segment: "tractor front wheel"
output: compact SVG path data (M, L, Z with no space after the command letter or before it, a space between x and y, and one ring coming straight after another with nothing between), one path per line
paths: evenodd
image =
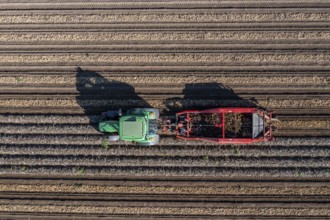
M159 135L155 135L153 139L153 141L147 142L136 142L137 145L142 146L150 146L157 145L159 142Z
M120 135L110 135L109 137L108 135L108 140L111 141L118 141L120 139L119 136Z

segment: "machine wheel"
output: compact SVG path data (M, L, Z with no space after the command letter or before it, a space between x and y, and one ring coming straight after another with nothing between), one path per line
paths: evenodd
M135 109L131 109L130 112L134 113L135 111L136 113L145 111L149 112L153 112L155 115L155 119L158 119L160 115L159 109L153 108L133 108Z
M273 116L272 121L273 122L280 122L280 120L276 117L274 118Z
M152 112L154 112L155 116L155 119L159 119L160 115L159 109L151 108L147 108L147 111Z
M111 141L118 141L120 139L119 135L110 135L109 137L108 135L108 140Z
M158 144L156 143L151 142L149 143L141 143L137 142L136 145L141 146L152 146Z
M273 113L271 122L280 122L279 118L278 120L278 115L274 114Z
M141 142L143 143L139 142L136 142L136 145L141 146L150 146L157 145L159 141L159 135L156 135L155 138L156 139L152 142L145 143Z
M112 119L120 117L122 114L122 110L120 109L118 110L112 111L102 112L102 117L106 119Z

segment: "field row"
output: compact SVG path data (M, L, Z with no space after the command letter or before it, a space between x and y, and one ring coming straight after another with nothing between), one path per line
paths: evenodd
M285 217L294 216L292 217L321 216L326 216L330 215L329 209L327 207L321 208L303 208L293 207L289 208L253 207L248 208L246 207L239 207L231 208L227 207L219 208L185 208L181 207L177 208L171 207L154 207L147 205L150 207L130 207L106 206L84 205L75 206L73 205L22 205L12 205L0 204L0 212L15 212L15 214L30 212L32 216L34 212L54 214L64 213L77 214L94 214L111 215L112 217L115 215L120 215L131 214L146 218L147 217L154 217L166 215L175 216L193 217L204 216L256 216Z
M246 186L242 185L235 186L213 187L178 186L107 186L97 185L75 184L69 185L59 184L55 185L51 184L41 184L43 185L35 184L31 185L25 184L0 184L0 192L5 192L7 193L12 192L21 193L25 192L52 193L77 193L81 194L86 193L109 193L132 194L159 194L160 196L163 194L200 195L217 195L221 196L228 195L236 196L237 194L244 195L299 195L303 196L312 195L328 195L330 192L329 186L302 186L298 187L286 186L259 186L259 184L253 186Z
M328 164L312 166L305 165L293 167L283 163L282 165L276 164L272 166L262 166L262 163L258 166L223 166L219 165L213 166L181 166L181 164L174 166L149 165L149 166L135 164L130 166L116 165L118 166L102 166L99 164L91 164L75 163L71 165L57 165L54 160L53 166L50 161L46 164L39 163L36 161L32 160L28 162L1 164L0 167L0 174L13 175L19 175L23 174L34 175L63 175L67 176L85 175L90 177L97 176L103 176L120 177L124 176L149 178L162 176L163 177L181 177L210 178L214 177L221 178L257 178L319 178L330 179L330 174L328 168ZM267 164L272 161L265 160L262 162ZM73 162L69 160L65 162Z
M141 41L150 43L153 42L159 42L165 41L173 43L176 42L187 42L191 43L197 41L204 44L213 41L220 43L221 41L225 41L233 43L244 42L257 42L264 41L280 43L279 41L286 42L301 40L316 41L316 40L329 41L330 37L330 31L301 31L303 30L295 31L224 31L194 31L184 32L180 31L162 32L157 31L143 32L93 32L87 31L82 33L80 32L73 33L67 30L68 33L54 32L47 33L43 32L37 33L16 32L6 33L0 33L0 44L20 43L35 44L55 43L56 44L61 43L63 44L73 42L78 43L109 44L109 42L120 42L127 43L127 41Z
M320 9L329 8L330 6L329 2L319 1L310 2L306 1L293 2L281 1L274 2L264 1L256 1L258 2L250 1L226 1L222 2L214 1L183 1L163 2L154 0L152 1L134 1L122 2L118 1L112 2L99 1L85 2L79 2L75 1L71 2L55 2L50 3L49 1L43 2L36 1L30 2L26 2L16 1L12 3L5 2L0 5L0 10L69 10L73 11L75 10L98 9L106 10L139 9L150 9L154 10L161 9L186 9L184 10L193 9L224 9L232 8L247 9L251 9L268 8L272 9L276 8L283 9L288 9L292 8L297 9Z
M320 42L313 44L307 42L303 44L287 43L276 44L272 43L256 44L221 44L211 43L203 44L193 43L173 44L163 42L163 44L129 43L125 45L112 43L113 44L102 44L88 45L81 43L74 45L68 45L66 44L62 45L56 44L58 45L44 45L37 44L33 45L21 44L12 44L0 45L0 52L2 53L6 52L11 53L48 53L50 50L53 53L84 53L85 55L91 53L108 53L109 51L119 53L173 53L202 53L206 52L211 53L244 53L248 52L249 53L253 52L266 53L275 50L278 52L294 52L292 51L301 52L323 52L330 49L330 44L326 43L327 42L321 43Z
M149 75L140 75L132 73L126 76L120 73L106 72L98 73L87 70L83 70L83 72L78 71L77 69L76 74L73 70L71 75L33 75L18 72L15 76L10 76L10 73L1 73L0 78L0 84L3 85L19 86L26 85L30 86L35 85L44 85L49 87L60 86L60 85L73 87L80 86L88 88L94 86L114 86L126 83L135 86L135 85L143 87L151 85L161 87L168 86L172 88L187 84L195 84L194 87L202 86L203 83L207 84L207 83L215 85L217 83L221 85L225 84L229 86L234 85L239 86L258 85L263 86L267 84L267 88L273 86L277 86L279 90L285 86L305 86L315 84L315 86L328 86L330 80L330 76L325 73L324 76L311 72L309 76L303 75L299 75L299 73L293 74L289 76L279 76L275 74L268 74L252 75L249 73L241 73L236 76L216 75L211 76L207 74L202 73L198 76L194 76L177 73L177 75L163 73L159 76L156 72L147 74Z
M68 154L66 155L34 155L28 154L14 155L0 155L0 166L32 166L41 167L45 166L76 167L82 166L100 168L110 168L114 169L119 168L131 168L135 166L137 170L141 168L145 169L157 167L164 168L174 168L178 170L188 168L194 169L205 168L216 169L220 171L227 168L230 169L259 168L263 169L272 168L281 168L294 169L305 168L312 169L314 168L321 169L330 176L330 172L326 170L330 165L330 157L321 156L315 157L300 157L296 156L292 157L286 157L262 156L258 157L234 156L220 156L218 157L206 155L202 156L177 156L173 155L157 156L130 156L118 155L114 156L110 155L79 155L79 152L73 155Z
M239 196L227 195L213 196L215 195L198 195L200 196L180 194L176 195L170 194L157 195L153 194L150 195L146 194L138 194L139 197L128 194L97 194L99 193L77 194L51 193L35 193L31 192L14 194L9 192L4 192L1 197L2 201L10 199L15 200L14 204L19 204L27 199L33 200L35 204L40 204L41 200L48 202L55 200L55 206L58 202L57 201L65 199L61 205L66 204L71 205L70 201L78 201L84 204L87 202L86 196L92 197L94 205L120 205L117 203L122 203L122 205L135 206L141 206L141 201L144 205L147 203L153 203L154 206L173 207L201 207L200 200L204 206L217 208L220 207L228 207L228 203L234 202L246 207L252 206L253 203L258 203L262 207L276 207L270 203L272 202L279 203L285 203L296 208L295 200L301 199L301 196L287 195L267 195L255 196L245 195L242 200L239 200ZM312 196L307 197L299 202L307 204L318 202L319 204L319 208L326 207L325 203L329 201L329 197L325 195ZM188 205L183 202L189 201ZM14 202L9 201L10 205ZM280 204L278 207L282 207Z
M210 99L201 99L193 100L172 98L168 100L154 99L147 99L143 100L138 98L127 100L117 100L101 99L97 100L93 99L82 99L74 97L75 98L66 99L54 97L49 97L44 99L40 98L34 99L17 99L13 98L9 99L4 98L0 99L0 107L36 107L34 108L43 107L63 107L63 113L65 113L65 107L108 107L112 109L134 107L140 106L145 108L146 104L155 108L162 109L180 109L196 107L214 107L218 106L225 107L250 107L256 105L248 100L236 100L226 99L222 100ZM330 100L310 97L306 97L304 100L290 99L277 99L270 96L265 100L258 100L258 106L261 106L269 108L326 108L330 108Z
M91 83L87 83L84 85L77 84L76 87L70 87L67 85L33 85L29 84L24 86L19 83L10 86L6 85L1 86L0 91L2 95L8 94L15 95L23 94L44 95L64 95L63 99L69 95L77 95L86 94L86 97L99 94L98 98L103 97L114 98L132 96L139 94L141 98L146 97L150 97L151 94L157 94L158 97L166 98L170 96L178 98L199 98L206 97L206 94L211 94L206 98L223 98L228 99L249 98L256 95L255 99L263 99L262 95L267 95L272 94L272 96L280 97L282 95L293 96L309 94L314 96L317 95L320 97L323 95L330 94L330 87L323 85L314 85L296 86L284 85L280 87L277 85L269 85L267 89L261 85L255 84L242 85L229 87L222 86L222 84L212 83L201 83L181 85L168 85L160 84L134 85L134 86L127 84L126 87L116 83L100 84L96 85ZM105 91L116 91L116 93L109 94L103 93ZM89 88L88 85L93 85L93 89ZM132 90L128 90L128 86L131 86Z
M222 64L208 63L206 65L193 65L193 63L185 63L182 65L163 65L156 64L145 66L135 64L115 65L111 65L106 63L95 65L91 63L65 65L62 63L51 63L47 64L34 65L28 64L15 66L11 64L7 65L3 64L0 69L7 77L9 72L14 76L21 76L23 72L28 75L39 75L47 72L47 75L64 75L71 74L79 67L93 71L98 71L102 72L104 71L118 73L118 75L122 75L133 74L131 75L142 74L144 77L150 73L156 73L161 75L169 73L178 73L183 75L200 76L201 72L205 76L212 74L215 76L226 74L227 76L241 74L241 73L255 76L257 74L271 74L279 76L279 75L300 74L304 76L314 73L318 75L325 75L329 73L330 67L326 65L310 65L306 63L305 65L296 65L292 64L280 65L273 64L269 65L257 65L249 66L250 62L243 66L239 65L232 66L231 63Z
M161 140L161 145L145 147L141 148L140 146L124 144L120 145L116 144L111 144L102 146L100 140L87 146L84 142L77 145L71 144L51 144L51 138L49 143L43 144L26 144L23 147L23 143L4 144L0 145L1 155L28 155L28 154L37 156L48 155L66 155L99 156L140 156L153 157L151 156L162 157L187 157L191 156L198 157L206 161L211 157L245 158L272 157L295 158L293 157L305 158L330 157L330 148L323 142L325 145L302 145L291 144L287 141L288 145L281 145L282 138L276 138L275 142L270 145L264 144L241 146L215 145L203 144L203 142L196 142L195 146L189 145L189 142L177 141L177 145L167 145Z
M238 12L219 12L215 10L211 12L209 11L201 12L197 11L193 13L189 12L172 11L172 12L161 11L157 12L131 11L116 12L112 14L105 14L101 12L88 11L87 14L83 14L84 12L72 14L73 13L68 14L52 12L45 14L38 12L33 13L32 15L28 12L18 15L0 15L0 24L33 23L52 23L50 24L58 23L102 23L127 22L131 23L142 22L208 22L268 22L328 22L330 21L330 14L328 11L320 12L276 12L272 11L256 12L248 12L244 11Z
M125 55L121 54L103 54L92 53L88 54L71 54L67 55L63 54L51 54L43 55L28 54L13 55L15 54L0 55L0 63L18 63L22 65L26 63L42 64L49 63L61 63L78 65L85 63L93 63L94 65L98 63L127 63L139 65L146 63L162 63L166 64L173 63L195 63L193 65L207 63L239 63L239 65L246 63L256 63L260 65L263 63L272 63L277 64L292 63L305 64L306 62L313 63L317 65L330 61L330 54L324 53L314 54L316 53L275 53L271 54L267 53L262 54L254 53L245 53L238 54L234 53L214 54L184 54L180 53L166 54L154 54L150 53L146 54L129 54Z
M4 123L27 124L31 123L34 124L55 124L53 125L60 124L69 124L73 123L82 124L95 124L101 119L101 115L75 115L71 116L63 115L43 115L39 114L31 115L23 115L25 114L17 115L8 115L0 114L0 123Z

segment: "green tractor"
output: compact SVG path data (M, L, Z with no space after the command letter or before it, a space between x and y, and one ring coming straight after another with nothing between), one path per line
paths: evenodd
M154 145L158 144L159 140L158 129L157 122L159 118L159 110L152 108L134 108L127 111L123 114L120 108L118 111L110 111L102 113L102 119L99 123L99 130L104 133L109 134L108 139L110 141L116 141L121 140L130 142L145 146Z

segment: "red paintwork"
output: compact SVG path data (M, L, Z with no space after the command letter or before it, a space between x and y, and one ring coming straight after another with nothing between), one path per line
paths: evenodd
M189 113L217 113L222 114L222 128L224 128L225 121L224 118L224 113L258 113L258 115L262 116L264 123L263 136L256 138L225 138L225 129L222 129L222 138L194 137L189 137L189 131L186 136L179 135L178 127L176 133L177 138L188 140L204 140L218 143L227 144L248 144L252 143L269 141L273 140L271 124L272 117L272 113L267 111L255 108L212 108L214 109L200 110L189 110L176 113L176 118L181 115L186 115L189 121ZM269 123L269 129L267 132L264 124Z

